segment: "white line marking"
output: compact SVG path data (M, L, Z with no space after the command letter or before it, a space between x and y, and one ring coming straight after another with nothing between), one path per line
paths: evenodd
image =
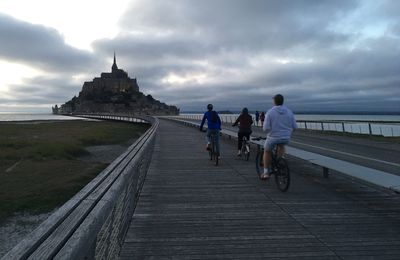
M302 145L311 147L319 149L337 153L345 155L359 158L363 159L370 160L382 163L387 164L394 166L400 167L400 164L390 162L372 158L359 155L351 154L352 153L343 152L335 150L322 147L299 142L295 141L291 141L290 143L296 143Z

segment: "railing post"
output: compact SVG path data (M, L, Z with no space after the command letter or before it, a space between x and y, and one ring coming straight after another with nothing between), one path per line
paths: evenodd
M372 135L372 132L371 123L368 123L369 131L369 135Z
M329 178L329 168L323 167L323 178Z

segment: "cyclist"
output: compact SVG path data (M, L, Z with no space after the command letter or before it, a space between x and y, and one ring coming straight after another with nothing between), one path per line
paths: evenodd
M215 139L218 158L220 155L219 135L221 128L221 120L217 112L213 110L213 106L212 104L208 104L207 106L207 110L204 114L200 127L200 131L203 131L203 126L206 120L207 120L207 126L208 124L207 133L207 144L206 149L209 150L212 148L210 146L211 142L211 137L214 133L216 138Z
M297 125L292 111L283 105L284 97L280 94L278 94L273 97L273 101L274 105L271 109L267 111L265 121L263 125L263 130L268 132L266 140L264 146L264 157L263 155L264 171L262 175L261 174L261 179L269 179L269 170L271 159L271 152L276 144L280 144L278 147L278 158L284 154L284 145L289 143L293 130L297 128Z
M248 141L249 139L250 141L250 135L252 132L251 125L253 124L253 120L246 107L244 107L241 114L240 115L236 120L232 126L236 126L239 125L238 138L238 152L237 156L241 156L241 150L243 141L243 137L246 137Z

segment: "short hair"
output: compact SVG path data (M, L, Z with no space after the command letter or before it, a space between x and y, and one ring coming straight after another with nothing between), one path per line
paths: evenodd
M208 104L207 107L207 108L209 111L213 110L213 105L212 104Z
M283 105L284 101L284 97L280 94L278 94L273 97L275 104L275 105L280 106L278 105Z

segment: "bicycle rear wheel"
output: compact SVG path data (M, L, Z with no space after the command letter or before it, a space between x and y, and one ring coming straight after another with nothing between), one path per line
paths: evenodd
M256 171L258 175L259 178L263 172L264 168L263 165L263 152L261 151L262 152L258 152L255 160L256 166Z
M215 166L218 166L219 160L219 155L217 151L217 144L215 139L213 139L212 146L212 160L215 160ZM215 136L212 137L215 138Z
M275 179L278 189L282 191L282 192L286 192L288 190L290 183L290 173L287 161L283 158L280 158L277 162L277 170L275 174Z

